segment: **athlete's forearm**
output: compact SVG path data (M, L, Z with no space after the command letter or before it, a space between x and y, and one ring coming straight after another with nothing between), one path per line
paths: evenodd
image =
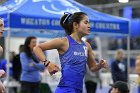
M35 46L33 49L33 51L37 57L38 57L41 62L42 62L47 59L46 58L46 57L43 51L39 46Z
M89 69L93 72L97 71L101 69L101 66L98 64L97 64L93 66Z

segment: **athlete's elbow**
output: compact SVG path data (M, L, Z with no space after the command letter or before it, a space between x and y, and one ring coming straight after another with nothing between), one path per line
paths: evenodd
M39 48L39 46L37 45L33 48L33 52L36 53Z
M90 70L92 72L96 72L97 71L96 67L91 67Z

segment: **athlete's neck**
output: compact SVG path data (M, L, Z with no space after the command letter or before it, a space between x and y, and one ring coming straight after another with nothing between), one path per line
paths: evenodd
M71 34L70 36L78 43L81 44L82 40L81 38L83 38L75 34Z

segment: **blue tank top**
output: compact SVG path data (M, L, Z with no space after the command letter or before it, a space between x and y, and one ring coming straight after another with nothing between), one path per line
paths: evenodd
M59 55L61 64L62 71L61 69L62 75L62 76L58 85L59 86L68 86L74 88L81 89L82 91L83 83L83 79L86 71L87 55L87 49L86 45L82 40L82 43L80 44L75 41L71 36L67 36L69 43L69 47L67 51L63 54L61 56L61 54Z

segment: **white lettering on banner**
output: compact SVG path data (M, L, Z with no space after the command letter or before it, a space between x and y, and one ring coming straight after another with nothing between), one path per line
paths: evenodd
M30 25L50 25L50 20L48 19L40 19L26 18L21 18L21 24Z
M120 30L120 25L119 24L111 23L96 23L95 25L96 29L103 29L116 30Z
M52 20L51 23L53 26L60 26L60 21L58 20Z

